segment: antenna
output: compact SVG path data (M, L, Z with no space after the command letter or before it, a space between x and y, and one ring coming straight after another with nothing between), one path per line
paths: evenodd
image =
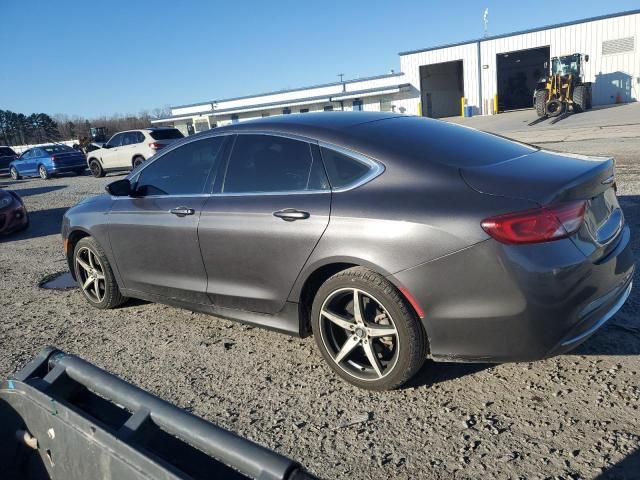
M344 75L345 74L341 73L336 75L339 77L340 77L340 82L343 83L343 79Z
M484 37L486 38L488 35L489 14L489 9L487 8L489 7L485 8L483 15L484 31Z

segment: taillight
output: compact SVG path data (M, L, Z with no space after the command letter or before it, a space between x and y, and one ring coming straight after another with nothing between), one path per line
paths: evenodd
M56 159L55 155L53 155L49 158L51 158L51 161L55 162L56 160Z
M148 144L151 149L158 150L164 147L165 145L161 143L155 142Z
M584 200L547 206L534 209L491 217L482 221L481 226L493 238L505 244L525 244L546 242L568 237L579 229L583 222L586 204Z

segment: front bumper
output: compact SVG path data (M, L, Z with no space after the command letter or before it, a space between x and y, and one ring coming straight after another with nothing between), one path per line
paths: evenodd
M8 234L25 228L28 224L28 216L26 208L21 204L14 200L14 204L0 211L0 235Z
M436 360L488 362L531 361L566 352L584 341L619 310L630 293L634 266L630 243L629 227L625 226L613 251L595 263L588 260L569 239L534 245L510 246L487 240L466 249L422 265L395 274L389 279L408 289L425 312L424 324L429 340L431 356Z

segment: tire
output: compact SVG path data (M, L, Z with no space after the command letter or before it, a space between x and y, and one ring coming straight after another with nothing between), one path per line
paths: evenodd
M104 252L98 243L91 237L85 237L78 242L74 249L73 262L76 279L85 299L94 307L100 309L110 309L118 307L127 300L120 292L111 267Z
M105 173L100 163L97 159L91 159L89 162L89 168L92 174L95 178L99 178L104 177Z
M138 156L134 158L132 163L133 169L137 168L138 166L142 164L145 160L143 157L139 156Z
M543 117L547 114L546 112L547 90L538 90L535 95L535 106L536 112L538 117Z
M50 179L50 176L44 165L40 165L38 168L38 172L41 179L46 180Z
M565 108L565 104L557 99L552 99L547 103L546 108L546 112L549 117L556 117L560 115L564 112Z
M313 301L311 323L316 343L324 359L339 376L353 385L370 390L390 390L403 385L421 368L426 358L427 340L424 328L410 306L394 285L382 276L363 267L354 267L338 273L331 277L320 287ZM364 324L357 322L353 307L355 297L359 298ZM384 336L385 331L393 332Z
M587 108L587 88L583 85L577 85L574 89L573 94L573 98L574 112L579 113L585 111Z
M15 167L11 167L10 171L10 175L13 180L20 180L21 178L20 174L19 173Z

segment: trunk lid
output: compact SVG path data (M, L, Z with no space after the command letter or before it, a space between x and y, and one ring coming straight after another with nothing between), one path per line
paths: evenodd
M584 254L594 261L607 255L615 246L624 225L624 217L615 193L615 176L613 159L552 152L541 150L533 153L491 165L460 168L461 176L470 187L481 193L530 200L542 206L577 200L586 200L584 221L579 231L571 238Z

